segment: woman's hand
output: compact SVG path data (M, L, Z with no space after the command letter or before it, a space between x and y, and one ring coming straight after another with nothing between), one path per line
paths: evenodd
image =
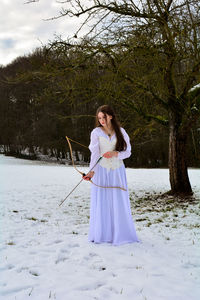
M116 157L118 156L118 152L116 151L109 151L103 154L104 159L105 158L109 158Z
M89 181L94 175L94 171L90 171L89 173L84 176L83 175L83 179Z

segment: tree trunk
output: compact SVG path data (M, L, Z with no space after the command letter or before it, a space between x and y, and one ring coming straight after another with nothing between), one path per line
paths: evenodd
M188 175L186 151L187 147L187 132L181 131L180 121L178 121L176 113L172 114L171 113L171 117L169 131L169 167L170 179L171 189L170 194L185 196L192 195L192 191Z

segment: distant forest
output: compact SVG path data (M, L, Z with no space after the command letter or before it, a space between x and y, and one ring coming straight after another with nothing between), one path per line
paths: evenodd
M53 157L60 161L64 159L69 159L69 149L65 139L65 135L87 146L89 145L90 133L95 125L95 111L100 105L109 104L113 107L120 121L121 126L125 128L130 137L132 146L132 157L125 161L128 167L168 167L168 144L169 128L159 124L158 119L164 124L165 120L159 117L165 113L162 108L151 101L151 97L146 94L140 93L132 86L130 81L126 80L123 74L131 72L132 58L127 58L122 61L123 52L115 54L121 58L118 68L121 72L116 73L114 63L108 53L103 52L97 55L87 47L74 46L58 41L46 47L36 50L27 56L19 57L5 67L0 66L0 138L1 152L7 155L37 159L39 153ZM188 166L193 167L200 167L200 120L190 131L187 154ZM90 151L72 142L73 151L76 162L82 161L89 162ZM137 102L137 108L126 105L126 99ZM153 114L157 116L157 121L152 116ZM150 66L146 65L146 72ZM144 66L141 71L145 72Z

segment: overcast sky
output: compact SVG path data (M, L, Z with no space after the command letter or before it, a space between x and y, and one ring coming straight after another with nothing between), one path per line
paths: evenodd
M56 16L61 8L61 4L56 3L56 0L40 0L39 2L28 4L23 4L28 0L0 0L0 29L1 27L0 36L0 65L5 65L9 63L18 56L30 53L37 47L41 47L41 43L46 44L49 40L53 40L55 34L62 35L63 39L73 35L78 28L78 22L80 22L80 18L68 18L64 17L51 21L43 21L45 19Z

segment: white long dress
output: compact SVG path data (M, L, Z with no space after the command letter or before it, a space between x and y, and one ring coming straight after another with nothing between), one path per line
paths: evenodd
M118 153L118 157L108 158L102 158L98 164L93 169L95 173L92 180L95 184L105 187L121 187L126 189L126 191L116 188L106 188L98 187L92 184L91 185L91 195L90 218L89 234L88 238L90 242L99 243L107 242L116 245L127 243L138 242L139 240L137 236L131 213L129 195L128 191L125 167L122 159L128 158L131 154L131 147L129 137L125 130L121 127L121 131L127 144L127 149ZM115 150L116 141L116 137L115 133L110 139L100 127L96 127L91 133L91 138L89 148L91 152L90 169L94 166L100 156L101 156L106 152Z

